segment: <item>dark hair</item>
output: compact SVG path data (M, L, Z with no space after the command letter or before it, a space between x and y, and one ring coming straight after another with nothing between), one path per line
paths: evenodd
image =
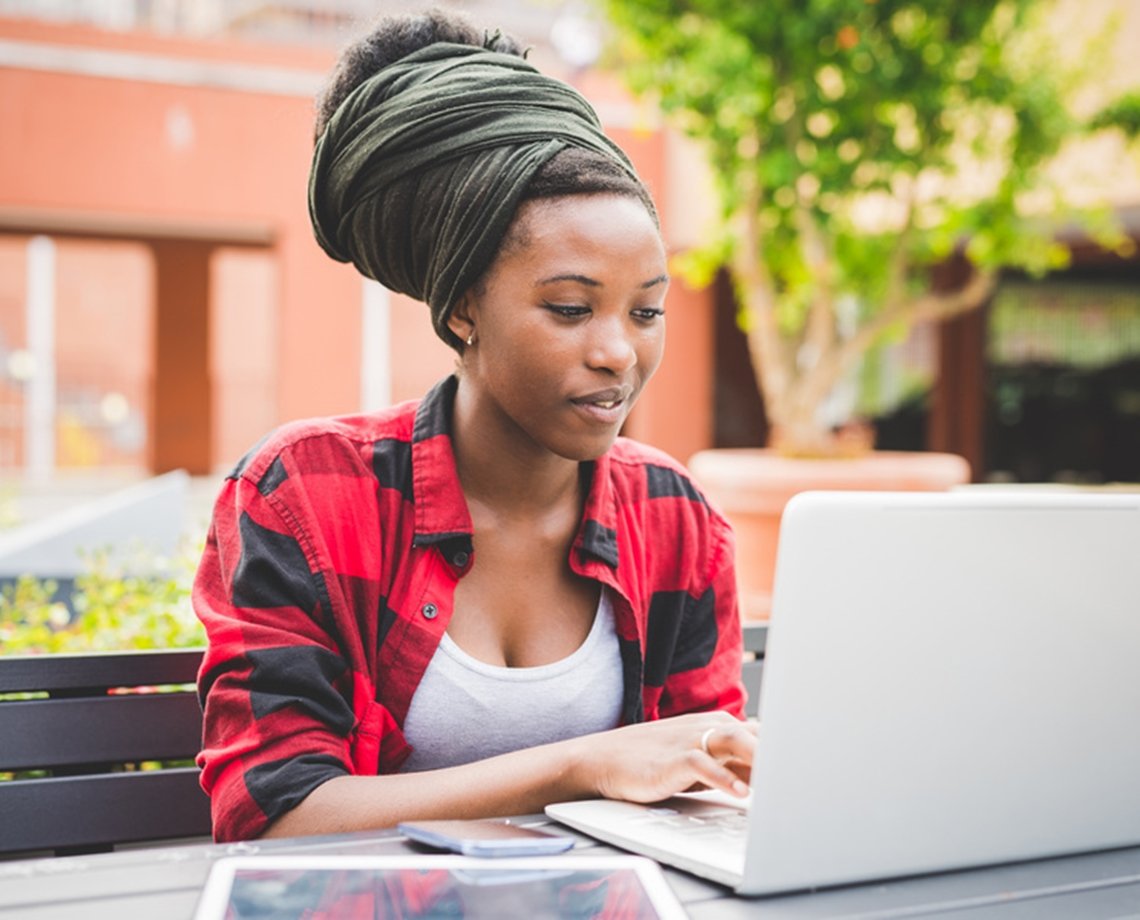
M584 148L568 147L558 153L539 169L523 193L522 201L588 194L615 194L633 198L643 204L656 223L657 219L656 209L648 191L642 183L619 165L614 159Z
M427 46L441 42L468 45L526 58L527 49L513 36L499 32L489 33L478 29L464 17L455 12L433 9L423 13L381 16L365 35L351 44L342 52L326 85L317 100L316 137L320 136L338 107L356 87L388 65Z
M337 109L356 87L390 64L429 45L440 42L470 45L525 58L527 50L514 36L500 32L489 33L474 26L465 17L450 11L433 9L423 13L385 16L377 20L367 34L346 48L339 58L326 86L318 98L315 133L319 137ZM656 222L656 210L646 187L613 159L587 149L570 147L553 156L534 176L522 197L522 201L588 194L615 194L631 197L643 203Z

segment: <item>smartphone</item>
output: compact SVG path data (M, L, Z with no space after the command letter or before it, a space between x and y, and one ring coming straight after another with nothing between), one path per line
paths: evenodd
M412 840L437 849L477 857L514 857L562 853L575 845L574 837L558 836L524 826L512 824L505 820L484 819L480 820L431 820L397 824L397 830Z

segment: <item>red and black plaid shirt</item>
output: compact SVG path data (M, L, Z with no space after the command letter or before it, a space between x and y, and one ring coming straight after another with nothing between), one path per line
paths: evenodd
M198 682L205 715L202 784L212 800L216 839L252 839L324 781L341 774L395 773L411 751L400 730L413 695L449 621L456 583L472 565L472 523L457 475L449 427L457 380L448 377L418 403L403 404L378 413L290 423L268 437L237 465L219 495L192 599L210 640ZM689 712L720 709L742 716L741 645L730 527L696 490L681 465L657 450L620 438L604 456L582 467L590 482L583 517L571 554L571 569L611 588L624 672L623 723Z

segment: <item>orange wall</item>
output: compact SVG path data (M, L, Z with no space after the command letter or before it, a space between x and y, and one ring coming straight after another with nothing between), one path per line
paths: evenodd
M265 425L301 416L354 411L359 407L361 280L352 268L328 260L313 239L305 206L313 105L310 94L286 94L0 67L0 216L20 212L44 215L45 226L24 229L49 231L60 213L153 227L156 234L196 234L214 226L222 236L263 233L272 245L249 251L275 305L269 318L263 294L247 293L254 300L245 314L240 285L252 283L218 269L221 249L214 254L211 317L214 464L232 463L237 444L249 444ZM668 304L669 342L666 360L630 425L638 435L684 459L711 441L711 314L706 295L683 291L677 284ZM55 48L94 49L203 65L286 68L318 85L332 63L332 52L170 39L0 19L0 39ZM453 355L432 333L425 307L395 295L391 299L392 399L413 398L452 367ZM609 128L616 140L628 151L664 209L665 159L661 132L624 123ZM235 346L219 344L219 337L257 334L264 333L245 369L231 367ZM619 107L625 98L609 81L592 79L585 91ZM256 412L232 412L219 422L219 407L236 399L261 400ZM249 383L253 365L274 378L272 393Z
M16 142L0 144L0 207L96 214L148 221L169 232L206 226L263 226L272 234L280 267L277 411L280 419L345 410L356 406L359 374L358 348L344 346L359 340L359 285L352 271L329 260L318 248L309 229L305 193L311 143L312 105L311 98L0 68L0 118ZM124 49L184 58L190 54L216 59L222 48L139 36L127 37L77 29L28 28L0 20L0 38L27 37L53 45ZM227 57L245 63L259 52L233 46ZM321 73L306 50L294 64Z
M280 285L277 259L273 253L254 250L225 249L215 252L211 268L212 291L209 330L211 336L209 373L212 380L212 436L215 465L243 455L255 440L278 423L278 380L277 363L279 318L276 312Z
M674 278L666 306L666 346L664 358L654 378L644 392L626 428L628 436L654 444L685 463L695 452L713 445L713 423L712 406L714 303L708 292L688 289L680 279Z
M57 404L56 431L56 459L60 466L141 465L145 460L145 444L138 439L145 426L153 369L150 347L154 330L151 303L154 278L148 248L136 243L62 239L55 241L56 301L55 347ZM26 339L24 299L28 236L0 235L0 361L8 351L23 349ZM0 383L0 474L23 464L23 393L19 385Z

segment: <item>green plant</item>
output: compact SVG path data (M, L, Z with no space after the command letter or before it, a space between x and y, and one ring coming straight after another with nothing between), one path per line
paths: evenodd
M1094 63L1106 61L1107 28L1081 56L1062 55L1046 29L1053 4L1031 0L763 0L600 0L617 32L616 55L634 90L652 96L672 120L704 146L718 188L722 218L718 237L686 258L681 270L699 284L724 264L730 268L765 408L777 445L794 454L829 453L833 444L823 407L835 387L873 346L921 323L938 322L979 307L992 295L1001 269L1013 266L1037 275L1066 265L1070 252L1056 239L1059 226L1077 215L1095 240L1123 251L1130 245L1106 210L1075 211L1047 168L1066 140L1092 129L1136 131L1137 95L1128 95L1090 119L1074 115L1074 98L1095 83ZM932 268L962 258L965 278L950 290L932 284Z
M105 550L86 557L83 572L76 579L71 600L74 616L66 604L56 598L59 585L52 580L26 575L0 593L0 654L17 654L189 647L205 645L205 634L190 605L190 587L198 554L189 550L170 559L138 554L127 562L113 562Z

